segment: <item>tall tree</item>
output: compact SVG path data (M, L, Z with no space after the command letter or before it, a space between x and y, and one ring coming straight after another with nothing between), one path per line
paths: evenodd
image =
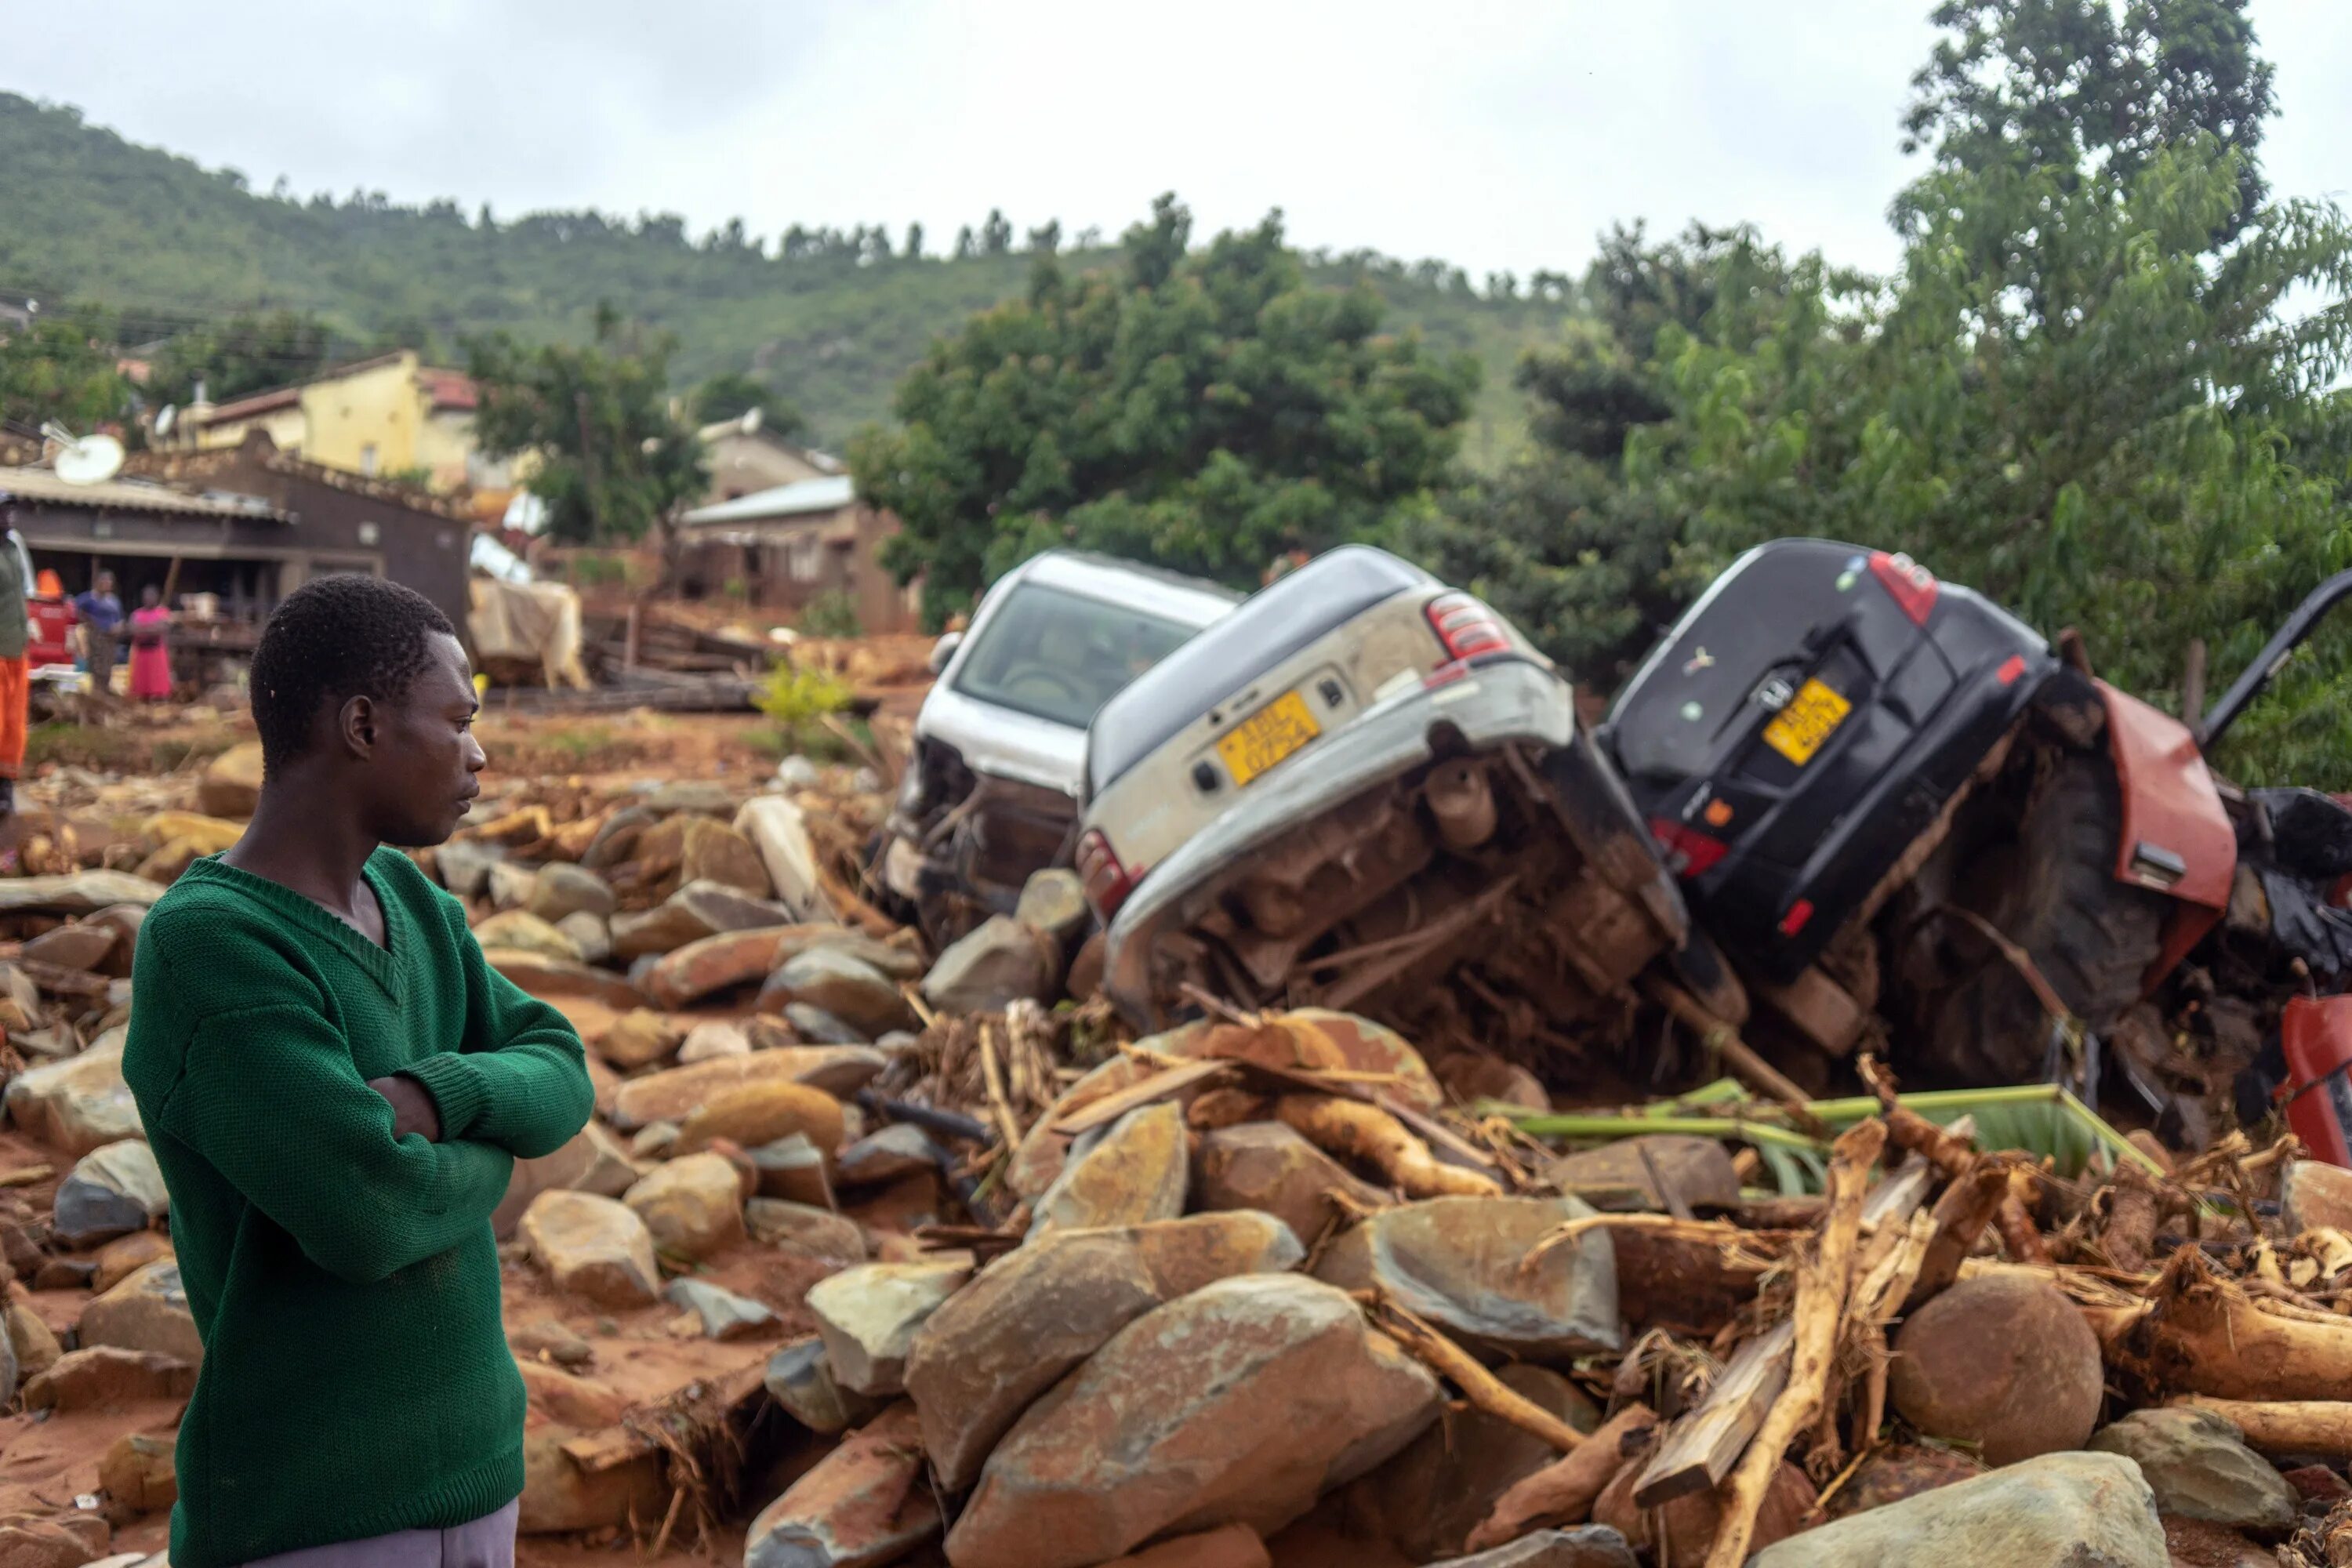
M152 360L148 391L160 403L184 404L193 400L199 382L213 403L223 403L310 377L333 362L339 352L335 332L318 316L289 310L264 313L238 313L214 323L171 335Z
M624 326L609 309L599 312L594 339L588 346L525 346L505 332L478 338L469 344L470 372L481 390L476 426L484 453L496 458L532 452L539 460L525 486L549 505L551 534L570 542L631 542L668 522L682 506L702 495L709 480L701 445L691 429L672 416L667 388L671 341Z
M1275 214L1252 230L1222 235L1199 255L1188 254L1191 215L1171 196L1160 197L1150 221L1128 230L1122 267L1070 278L1051 258L1038 258L1029 299L983 312L933 351L899 385L898 428L871 432L852 447L852 468L862 497L902 519L892 563L904 574L925 574L928 611L936 617L969 604L987 582L1041 548L1064 543L1106 550L1253 587L1276 555L1358 538L1393 538L1405 514L1424 508L1453 458L1476 377L1475 361L1432 356L1413 339L1381 336L1380 298L1368 288L1339 291L1309 285Z
M983 254L999 257L1010 253L1013 238L1013 226L999 209L992 208L983 224L981 233L981 247Z
M0 336L0 421L29 433L47 421L56 420L80 435L101 424L123 419L128 411L131 387L118 372L110 323L94 312L69 310L37 315L30 328Z

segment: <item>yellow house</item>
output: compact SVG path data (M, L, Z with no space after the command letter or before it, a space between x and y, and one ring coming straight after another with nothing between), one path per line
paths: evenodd
M267 430L278 449L328 468L371 477L413 476L436 493L508 483L506 468L480 458L473 428L478 389L464 373L423 365L415 351L404 350L324 371L306 381L219 405L194 404L160 446L187 451L238 447L252 429Z

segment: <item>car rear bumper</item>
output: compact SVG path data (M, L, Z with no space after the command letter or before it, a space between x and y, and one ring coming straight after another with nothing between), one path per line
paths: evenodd
M1553 754L1543 773L1570 835L1585 845L1611 880L1664 915L1675 943L1686 929L1686 914L1621 782L1577 724L1572 687L1551 669L1524 657L1503 656L1474 667L1456 679L1407 691L1372 708L1290 766L1271 774L1154 869L1121 906L1107 934L1105 991L1126 1015L1147 1027L1163 1022L1153 996L1151 949L1163 933L1183 930L1205 911L1205 900L1237 862L1299 826L1447 752L1484 752L1514 743L1538 746Z

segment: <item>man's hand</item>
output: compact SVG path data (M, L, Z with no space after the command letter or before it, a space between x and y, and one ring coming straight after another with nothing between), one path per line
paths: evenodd
M394 1113L394 1138L420 1132L429 1142L440 1142L442 1131L436 1104L430 1093L416 1079L401 1074L369 1079L366 1084L390 1104Z

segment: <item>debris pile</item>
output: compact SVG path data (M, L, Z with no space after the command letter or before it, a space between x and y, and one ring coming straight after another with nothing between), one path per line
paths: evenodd
M1948 1560L2008 1564L2339 1562L2352 1511L2352 1174L2234 1138L2189 1161L2116 1133L2054 1089L1905 1096L1881 1076L1855 1100L1759 1100L1728 1083L1631 1110L1555 1114L1514 1098L1466 1104L1396 1031L1340 1012L1229 1010L1139 1041L1088 997L1068 874L1045 872L1022 907L934 955L866 900L856 868L879 782L803 765L751 795L704 780L548 779L510 787L423 863L464 904L494 967L571 1016L589 1046L598 1115L569 1147L518 1167L499 1213L508 1330L529 1394L523 1531L778 1568L942 1561L960 1568L1335 1563L1694 1568ZM47 874L0 880L0 1014L7 1037L0 1226L11 1278L0 1378L0 1550L60 1566L163 1550L174 1431L202 1356L170 1249L168 1205L118 1068L140 916L187 859L234 841L252 782L226 757L199 778L153 782L136 822L68 804L46 834Z

